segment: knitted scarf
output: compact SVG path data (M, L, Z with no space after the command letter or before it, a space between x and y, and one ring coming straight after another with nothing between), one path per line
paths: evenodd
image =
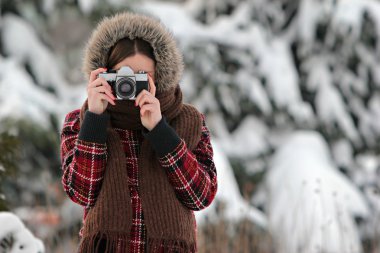
M107 148L107 162L101 190L95 204L88 212L83 229L83 235L79 247L79 252L93 253L98 252L99 242L105 243L106 252L127 252L129 248L129 235L132 222L132 212L125 156L120 138L113 128L114 127L126 129L142 129L139 108L134 106L134 101L117 101L117 106L108 106L107 111L111 116L112 127L108 127ZM141 144L138 159L140 194L144 215L144 219L147 231L147 253L158 252L158 248L163 244L165 252L187 253L196 251L196 225L193 212L180 203L176 196L173 188L168 180L165 170L160 165L157 157L148 140L144 139ZM182 103L182 94L179 85L166 92L156 95L160 102L162 115L166 117L167 121L176 131L181 138L185 140L187 147L191 150L195 148L200 139L202 122L200 114L194 107ZM83 119L87 106L87 100L81 109L81 122Z

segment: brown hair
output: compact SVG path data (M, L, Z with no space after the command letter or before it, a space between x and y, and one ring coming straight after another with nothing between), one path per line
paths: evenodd
M147 41L140 39L136 39L132 40L128 38L124 38L116 42L116 43L110 50L107 63L107 69L110 69L126 58L130 56L132 56L138 53L142 54L152 59L156 65L155 55L154 57L154 51L152 47Z

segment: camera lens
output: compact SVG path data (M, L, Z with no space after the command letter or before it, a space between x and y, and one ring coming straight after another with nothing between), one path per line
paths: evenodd
M132 89L130 85L126 84L121 84L120 89L120 91L124 94L126 94L132 90L130 89Z
M115 89L118 96L119 97L123 99L128 99L134 96L136 87L136 84L134 80L130 78L122 78L117 81Z

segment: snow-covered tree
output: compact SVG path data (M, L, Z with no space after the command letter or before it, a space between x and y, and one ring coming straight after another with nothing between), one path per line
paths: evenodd
M35 237L28 228L26 228L22 221L18 217L12 213L8 212L0 212L0 225L1 223L0 232L0 249L2 253L44 253L45 251L44 245L41 240Z
M289 137L276 152L272 160L268 174L264 184L269 217L270 230L274 238L274 244L277 252L297 252L302 253L325 252L363 252L359 232L354 218L368 219L370 211L362 193L334 166L325 140L317 132L298 131Z
M242 174L240 183L254 180L259 186L271 169L269 165L273 159L273 152L294 132L305 129L318 132L327 143L328 151L333 157L332 164L343 173L352 189L360 189L372 215L358 220L363 241L379 241L379 193L380 183L377 175L379 168L379 127L378 123L380 86L377 72L380 65L378 54L379 20L377 16L380 6L378 1L337 0L269 1L202 1L187 1L186 5L148 2L141 8L160 17L173 31L182 47L187 65L184 82L187 98L207 114L208 121L223 150L235 166ZM364 250L378 249L375 242ZM279 192L285 186L278 183ZM240 187L243 193L246 189L241 183ZM325 209L326 215L333 210ZM320 163L320 168L326 167Z

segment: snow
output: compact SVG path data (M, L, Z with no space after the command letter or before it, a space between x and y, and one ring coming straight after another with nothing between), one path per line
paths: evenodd
M380 10L380 7L377 1L371 0L346 0L344 1L338 1L336 9L332 19L333 27L337 30L347 29L349 27L351 28L351 32L354 38L358 39L362 25L363 12L368 12L375 21L376 22L377 34L378 36L380 33L380 18L378 14Z
M219 98L219 99L228 113L231 115L238 115L241 113L241 109L239 105L239 97L234 88L233 87L229 87L226 85L220 85L222 86L218 86Z
M27 229L23 223L17 216L12 213L8 212L0 212L0 244L5 246L5 252L14 253L41 253L45 252L44 246L41 240L37 238L35 238L33 234ZM13 243L6 244L4 240L9 237L13 238Z
M360 139L358 133L342 99L332 80L332 74L328 68L329 58L322 56L313 58L302 67L310 73L307 80L307 86L309 90L316 91L316 111L321 121L330 128L333 128L335 122L341 128L349 139L358 144L360 143Z
M0 118L5 118L11 115L15 119L22 119L26 117L30 117L37 123L48 128L50 125L48 114L58 111L56 100L52 94L40 89L36 89L33 81L30 77L16 61L12 59L4 59L0 64L0 104L2 109L0 112Z
M214 137L220 140L226 139L230 137L230 133L227 128L226 123L224 119L222 114L219 112L216 112L208 114L207 119L207 124L209 129L213 129L212 134Z
M317 23L326 19L332 11L333 7L334 0L324 0L320 1L316 0L304 0L300 2L299 12L297 25L298 37L306 43L311 43L315 38L314 36L315 34Z
M268 151L269 147L266 137L268 133L268 128L264 124L264 123L253 116L247 116L244 120L235 131L231 134L229 138L222 139L220 144L222 149L230 157L255 157Z
M380 117L380 94L375 94L370 100L368 104L368 110L363 110L361 114L359 114L360 116L360 123L359 128L361 133L369 144L374 145L376 144L376 136L380 136L380 122L377 120L373 120L375 119L379 119Z
M329 124L337 122L341 128L345 131L346 135L353 141L359 142L359 137L353 122L345 108L344 103L339 93L333 85L326 83L321 82L319 88L316 100L317 108L317 112L321 119L325 124Z
M195 99L192 103L202 112L204 112L208 110L215 111L218 107L217 102L216 104L216 99L211 87L207 87L202 90L201 94L198 95L197 99Z
M80 0L78 1L79 7L82 11L83 13L88 14L93 10L98 3L98 1L96 0Z
M264 214L259 210L249 204L241 195L231 167L220 147L219 143L216 141L212 141L212 143L214 154L214 160L218 176L218 190L215 199L210 206L203 210L195 213L197 221L200 225L204 224L206 218L212 222L216 221L218 219L217 210L217 205L221 203L225 203L224 218L235 223L243 218L246 218L262 228L267 228L267 220Z
M351 182L334 167L326 142L319 133L308 131L297 131L275 152L264 188L267 192L267 202L269 224L271 231L274 236L277 249L281 252L291 253L296 252L362 252L359 235L353 217L369 217L369 209L363 196Z
M2 34L4 50L5 52L22 63L27 63L30 67L37 80L38 84L47 88L52 88L60 95L64 94L65 83L62 77L59 69L55 63L54 56L42 44L39 40L32 26L13 14L8 14L3 17L3 29Z
M341 139L333 144L332 150L332 154L334 158L334 160L337 166L343 167L347 169L348 168L349 170L351 164L353 163L353 149L351 145L347 139Z
M279 108L286 108L293 117L299 122L312 121L313 117L313 113L309 105L303 102L300 95L298 83L298 76L293 63L288 43L284 39L278 38L271 38L259 24L253 23L244 30L238 29L244 17L248 15L246 5L242 6L228 19L223 17L219 18L209 26L201 26L190 18L185 9L178 4L174 4L153 2L148 2L139 7L145 12L147 11L160 18L178 38L179 43L185 50L188 45L204 41L210 41L235 48L249 50L258 60L259 64L256 68L259 72L259 76L264 76L267 80L267 90L263 89L258 82L256 77L248 74L253 66L243 66L242 73L239 73L229 81L237 85L242 87L242 91L247 91L252 101L259 106L264 113L269 114L271 110L269 98L273 99L275 105ZM224 94L221 98L227 109L234 115L238 114L239 110L236 106L237 98L233 95L226 96L226 94L231 93L227 87L219 87L220 92Z
M46 128L50 128L50 123L49 114L56 114L63 121L64 115L71 110L78 108L84 100L85 95L85 88L78 85L69 86L63 78L55 57L42 43L38 38L32 27L22 19L12 14L6 14L2 19L3 24L2 35L1 37L4 50L8 55L7 59L0 56L0 104L2 109L0 112L0 119L6 118L10 116L16 119L28 118ZM33 75L35 76L36 80L32 79L30 73L26 71L25 64L28 64Z
M107 4L108 5L112 6L115 8L126 6L126 1L120 0L107 0L103 1L95 0L78 0L78 4L80 9L85 15L89 15L90 14L97 8L108 8Z
M357 156L355 160L355 163L357 167L353 172L353 181L359 186L365 188L369 188L373 189L373 187L376 187L376 183L378 182L378 169L380 165L380 158L375 154L369 153L365 153Z
M44 0L43 3L42 7L44 11L44 13L51 13L55 8L56 4L56 0Z
M291 61L291 57L289 51L288 45L284 41L278 40L274 40L271 45L264 49L261 66L264 75L270 78L268 81L270 95L274 100L277 106L280 108L297 103L298 104L300 100L300 96L298 84L298 76L294 67L294 65Z
M274 100L277 107L282 108L287 108L289 111L297 120L302 121L312 119L313 115L310 107L302 103L298 85L298 76L293 63L288 43L284 39L278 38L271 38L259 24L253 23L245 31L237 28L243 21L243 17L247 17L249 14L245 5L241 6L233 15L231 18L223 17L217 19L214 23L209 26L203 26L191 19L185 9L179 4L174 4L154 2L148 2L141 5L137 9L144 12L148 12L157 17L175 34L182 48L186 49L187 46L198 42L207 41L211 41L236 48L249 50L259 61L258 69L261 75L267 77L267 95L260 98L258 104L264 112L270 111L269 105L266 96ZM251 80L255 77L238 75L234 80L234 84L243 86L243 89L247 89L247 84L242 80L242 76L245 80ZM233 114L237 113L236 103L236 97L231 101L227 100L228 96L223 96L223 101L228 105L225 107L231 109ZM253 89L259 92L263 90L256 84ZM255 96L251 96L253 101L260 95ZM226 91L226 87L221 87L222 92ZM293 110L296 106L300 110Z
M75 106L79 106L82 100L78 99L80 97L86 94L83 87L77 87L66 90L67 97L63 99L58 98L54 95L44 89L37 88L33 80L20 63L14 58L5 58L0 61L0 105L2 109L0 111L0 119L11 117L14 119L30 119L35 123L46 129L51 128L50 115L57 115L63 120L64 115L69 111L75 109Z
M237 74L235 79L237 84L239 84L242 90L242 93L250 98L250 100L254 102L254 104L258 106L258 107L265 115L269 115L272 111L272 109L268 95L266 93L264 88L260 82L257 78L253 78L244 70L240 70Z
M157 16L173 31L181 46L185 51L193 45L204 44L204 48L211 49L204 53L210 60L205 62L201 55L199 61L206 73L215 73L216 87L205 87L197 97L195 90L191 90L192 96L196 97L195 104L202 111L211 111L209 121L217 137L218 149L229 157L244 158L247 165L256 163L252 159L268 153L274 147L276 152L267 180L269 203L268 217L271 232L276 238L280 252L361 252L361 246L359 234L354 220L355 216L368 217L369 211L365 197L352 182L337 170L335 166L341 166L352 170L354 152L352 146L362 146L361 134L371 129L373 141L378 122L374 119L378 113L377 98L369 101L370 113L363 114L368 121L359 134L349 110L363 110L353 96L364 95L368 93L363 67L356 75L344 69L340 58L334 58L331 52L313 52L314 43L317 25L328 21L330 16L334 16L336 24L355 22L356 9L350 22L339 16L342 8L350 1L316 0L305 0L300 2L299 13L296 18L296 38L300 39L306 53L315 53L315 55L304 54L305 58L301 64L301 71L306 74L306 89L315 93L315 116L309 101L303 101L300 92L300 80L290 50L291 36L274 36L261 24L252 20L250 5L242 2L230 16L223 15L205 18L213 21L206 25L201 25L188 16L199 13L205 3L195 0L189 2L184 10L180 4L149 2L141 6L142 10ZM213 100L219 99L230 114L237 115L242 111L235 94L246 96L266 115L272 114L276 125L284 129L273 129L256 116L248 115L242 120L236 130L229 134L222 118L217 112L218 106ZM340 141L335 142L333 147L334 161L325 140L315 132L298 132L290 127L286 113L293 117L296 122L302 126L314 128L321 127L333 135L339 135ZM225 46L228 50L225 54L242 65L237 72L232 74L225 73L219 74L217 65L222 63L213 49L214 44ZM224 165L217 165L218 171L221 170L219 190L233 189L232 185L222 186ZM369 58L358 48L367 65L375 63L375 57ZM327 33L328 43L334 42L335 34ZM214 207L200 212L215 215ZM223 95L217 99L213 92L215 88ZM191 86L191 78L186 76L186 87ZM344 35L349 31L344 29L334 31ZM232 90L231 84L236 86L240 93ZM221 192L216 202L220 201L222 195L227 193ZM347 46L345 53L350 53L351 48ZM273 140L280 136L286 140ZM328 66L336 66L335 72ZM275 110L286 110L281 114ZM219 8L211 4L211 8ZM343 25L335 28L343 29Z
M203 36L207 36L206 32L200 23L196 22L189 16L184 8L181 7L184 5L174 3L146 1L139 5L134 7L141 12L147 12L160 18L161 21L166 25L167 25L171 32L176 35L176 38L181 38L181 43L186 43L186 41L191 41L195 38L201 40Z

